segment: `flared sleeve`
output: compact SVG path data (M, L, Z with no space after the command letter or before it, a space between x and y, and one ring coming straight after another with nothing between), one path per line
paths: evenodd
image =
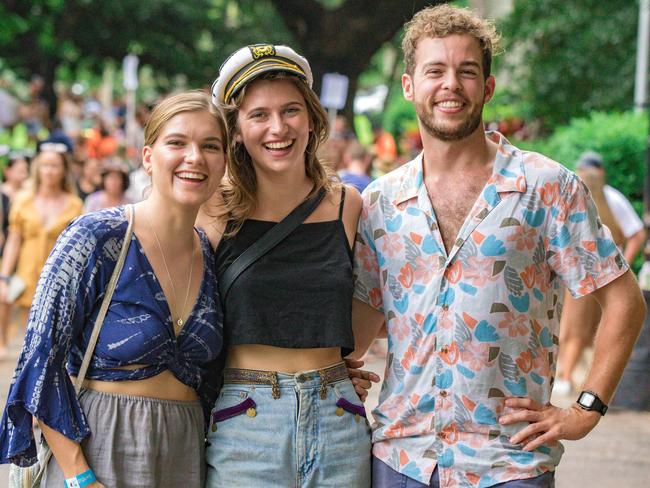
M74 441L79 442L90 433L87 422L76 397L73 385L66 370L66 363L71 347L79 342L83 328L96 302L103 295L102 284L108 282L107 274L112 271L111 266L101 265L115 260L110 248L119 250L119 243L99 248L97 228L89 218L81 217L67 227L59 238L42 271L29 315L24 345L9 390L7 402L0 426L0 463L10 462L25 467L36 462L36 446L32 429L32 416Z

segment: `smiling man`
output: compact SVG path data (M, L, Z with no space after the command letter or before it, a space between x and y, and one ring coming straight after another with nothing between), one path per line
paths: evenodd
M554 485L554 471L563 451L558 439L580 439L594 427L605 412L642 323L646 308L633 276L602 223L586 188L573 172L541 155L519 150L498 133L485 133L482 121L483 105L493 97L496 82L489 69L499 39L492 25L465 10L445 5L420 11L408 24L403 43L406 71L402 79L404 96L415 105L424 151L416 159L371 184L365 191L355 254L356 286L353 311L357 355L362 355L385 321L389 347L386 375L374 416L373 487L473 486L550 487ZM590 294L601 304L603 321L595 345L594 365L577 402L565 410L549 404L558 348L559 319L563 286L576 297Z

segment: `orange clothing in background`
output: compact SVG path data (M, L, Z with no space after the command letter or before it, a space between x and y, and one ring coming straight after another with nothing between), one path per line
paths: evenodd
M82 201L75 195L69 195L67 204L64 210L53 225L48 228L44 228L42 220L34 205L34 195L29 191L16 196L11 208L9 219L9 231L15 231L21 235L21 246L17 262L16 273L25 283L26 289L16 301L17 306L30 307L41 271L57 239L61 233L71 221L82 213L83 205Z
M93 158L101 159L115 154L119 146L118 141L113 136L109 135L103 136L99 130L95 129L87 130L86 148L88 157Z

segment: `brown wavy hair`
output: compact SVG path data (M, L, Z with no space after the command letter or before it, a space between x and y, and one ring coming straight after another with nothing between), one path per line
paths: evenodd
M226 176L221 188L228 219L234 222L228 235L234 235L241 227L244 221L251 216L257 206L257 180L252 160L243 143L237 142L235 137L239 130L238 123L238 113L246 94L249 82L229 104L223 106L230 143L228 151ZM252 82L260 79L269 80L290 80L302 94L313 129L310 133L305 153L305 168L307 176L313 181L314 187L310 196L324 187L329 195L339 183L335 173L318 158L317 152L322 143L326 140L329 132L329 123L327 115L314 91L301 78L282 72L269 72L255 78Z

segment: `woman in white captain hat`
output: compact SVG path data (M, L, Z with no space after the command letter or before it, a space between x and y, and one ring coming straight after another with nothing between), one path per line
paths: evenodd
M232 142L229 151L227 178L223 194L228 221L216 251L217 274L225 313L224 338L227 348L222 390L213 410L208 437L208 487L256 486L275 487L370 487L370 433L365 414L342 358L354 349L351 324L352 276L352 249L361 203L359 193L340 184L315 155L328 133L327 116L312 88L312 73L308 61L286 46L255 45L240 49L224 62L213 88L213 101L224 109ZM222 285L232 266L246 250L297 208L310 207L314 208L293 231L244 270L226 290Z

